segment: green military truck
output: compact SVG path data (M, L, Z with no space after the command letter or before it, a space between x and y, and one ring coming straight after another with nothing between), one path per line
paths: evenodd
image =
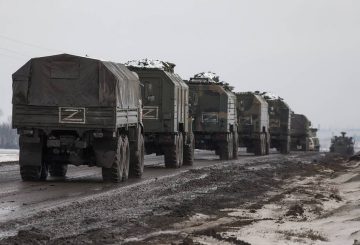
M190 113L193 119L193 130L195 137L195 142L196 148L200 149L215 150L216 154L220 156L220 159L228 160L229 159L237 159L238 143L236 107L236 97L231 91L231 87L224 83L219 82L219 78L216 74L208 72L209 73L201 73L197 74L187 82L190 90Z
M312 150L309 148L314 148L314 145L312 140L310 136L310 131L311 123L305 115L293 113L291 115L291 150L294 151L307 151Z
M192 165L194 158L194 148L195 144L191 126L192 121L189 115L189 88L186 84L174 71L175 64L154 60L144 59L126 62L126 65L129 69L137 73L140 79L142 86L143 116L143 120L145 132L145 148L147 154L155 153L158 155L164 155L165 161L165 166L169 168L177 168L183 165Z
M269 128L270 136L270 147L275 148L283 154L286 154L290 152L290 145L291 137L290 139L291 119L291 110L288 104L281 98L277 96L270 93L263 93L262 95L268 103L269 107L269 116L270 124Z
M354 153L354 148L355 142L353 138L352 137L348 137L346 136L346 132L341 132L341 136L334 136L331 140L330 152L333 153L338 153L342 155L348 156L352 156Z
M35 58L29 61L13 74L13 125L20 135L19 141L20 149L19 163L21 176L24 181L31 181L46 180L49 171L51 176L62 177L66 175L68 164L96 166L102 167L102 176L104 181L116 182L125 181L131 175L138 177L142 175L144 164L144 144L142 132L140 83L138 77L123 65L116 63L66 54Z
M310 141L312 142L313 146L313 148L310 148L310 151L315 151L319 152L320 150L320 141L318 137L317 138L317 133L318 129L316 128L310 128Z
M239 146L242 147L246 147L248 153L253 153L256 155L265 155L269 154L270 144L269 123L269 119L268 104L264 98L257 92L243 92L239 93L236 93L237 105L238 128Z

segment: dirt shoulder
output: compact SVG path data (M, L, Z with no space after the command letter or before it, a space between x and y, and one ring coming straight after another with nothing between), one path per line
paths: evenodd
M360 232L359 194L360 168L357 162L346 163L341 159L333 156L327 157L315 153L304 153L285 156L255 157L251 159L217 164L213 166L189 170L176 175L154 179L131 186L110 191L97 197L87 198L63 207L47 210L28 218L15 220L0 224L0 230L3 234L17 232L14 236L1 240L0 244L172 244L277 244L281 242L287 244L327 244L345 240L347 245L359 238Z

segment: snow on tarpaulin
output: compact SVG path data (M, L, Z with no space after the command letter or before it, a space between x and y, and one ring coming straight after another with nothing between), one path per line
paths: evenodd
M202 72L197 74L196 73L192 79L191 77L189 83L215 83L221 86L226 89L226 90L231 91L235 88L234 87L229 85L230 84L223 81L220 82L219 76L216 73L212 72L208 71L210 72Z
M216 82L219 82L219 76L215 73L210 71L208 72L202 72L194 75L194 78L205 78L210 79Z
M283 100L281 97L273 93L269 92L265 92L261 94L263 95L262 96L267 99L270 100L276 100L278 99Z
M158 60L154 60L145 58L146 59L128 61L128 62L125 63L125 66L143 69L158 69L166 71L173 72L175 65L169 62L166 62Z

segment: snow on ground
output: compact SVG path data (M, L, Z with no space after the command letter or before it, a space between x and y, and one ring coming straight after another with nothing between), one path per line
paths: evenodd
M7 162L14 161L18 161L19 157L19 150L15 149L0 149L0 162Z
M335 244L354 244L354 240L360 240L360 168L357 168L357 171L351 172L331 180L320 180L320 177L314 176L289 183L288 187L289 193L283 196L282 200L275 204L264 205L260 210L257 210L252 213L245 209L239 209L221 210L229 216L236 217L241 217L244 221L248 220L253 224L243 227L234 227L222 233L222 237L235 237L251 244ZM294 214L289 212L289 207L295 207L299 204L300 212L295 209ZM310 186L313 191L308 192ZM299 189L302 185L305 189Z

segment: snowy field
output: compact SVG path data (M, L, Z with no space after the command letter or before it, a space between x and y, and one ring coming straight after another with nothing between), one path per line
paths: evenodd
M18 161L19 157L19 150L17 149L0 149L0 162L17 161Z

